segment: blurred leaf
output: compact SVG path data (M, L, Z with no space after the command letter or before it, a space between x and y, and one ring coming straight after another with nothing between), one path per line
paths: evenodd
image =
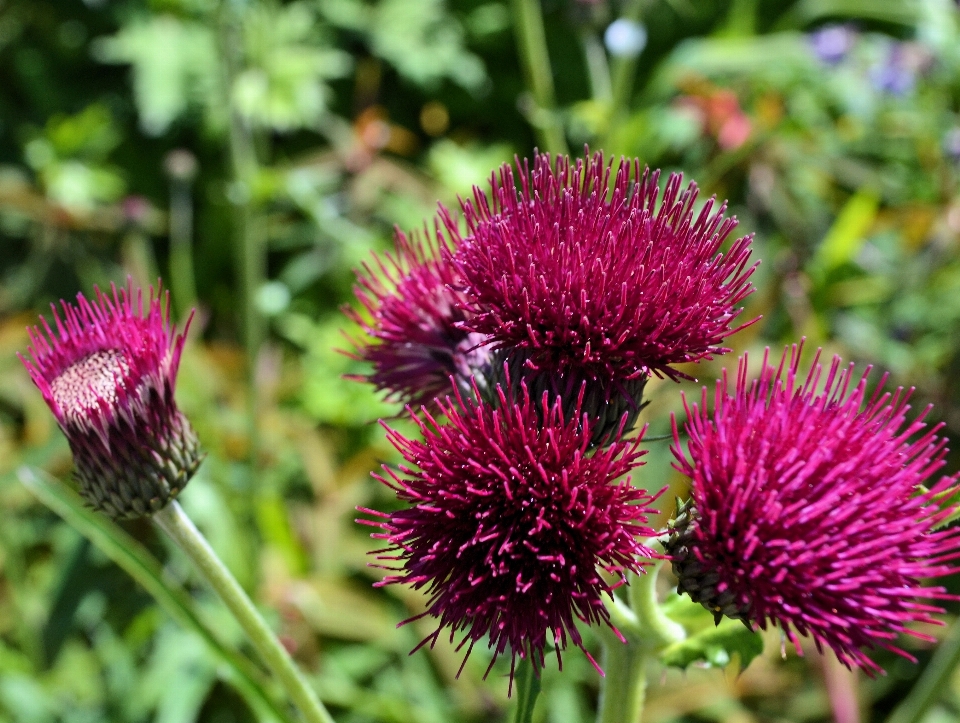
M429 150L428 160L432 172L445 187L463 195L474 185L484 187L492 174L501 164L512 162L513 152L506 144L486 145L475 144L462 146L448 139L438 140Z
M225 117L221 100L224 96L221 83L215 36L211 27L198 22L183 21L172 15L155 15L124 26L115 36L100 39L94 49L99 60L110 63L124 63L132 65L134 94L143 130L150 135L159 135L192 107L205 107L210 127L224 127Z
M246 49L246 67L239 74L232 89L232 99L238 112L256 125L279 131L285 131L315 125L325 110L331 95L324 81L344 76L350 66L350 58L346 53L326 45L318 30L317 19L312 9L303 1L280 6L264 3L251 6L244 16L243 32Z
M816 273L824 274L843 264L853 261L866 240L866 236L876 220L879 204L879 198L876 192L868 188L862 188L849 199L842 209L818 248L812 264Z
M780 27L804 27L823 18L845 18L877 21L911 26L916 23L922 13L922 4L920 0L799 0L777 25Z
M436 87L444 77L473 92L479 92L487 78L483 60L466 49L465 33L459 21L448 12L444 0L381 0L370 6L338 0L330 3L320 3L325 15L332 22L354 30L366 30L374 54L393 65L401 75L424 87Z
M702 663L709 667L725 667L733 662L739 663L740 669L745 669L753 659L763 652L763 640L759 632L748 630L742 622L724 617L717 626L711 613L699 603L694 602L687 596L674 593L664 603L663 610L670 618L682 624L689 634L685 640L666 647L660 654L660 660L665 665L684 669L693 663Z
M277 706L258 681L259 675L249 661L224 646L193 610L193 604L189 597L179 589L171 586L165 579L161 567L146 549L105 516L88 509L80 497L60 481L35 468L22 467L18 472L19 479L39 499L90 540L143 586L172 617L201 637L223 665L227 680L233 684L245 699L263 719L291 723L289 718Z
M692 663L703 663L710 667L724 667L736 661L742 669L747 667L753 659L763 652L763 640L759 633L748 630L741 622L724 618L716 628L702 631L681 642L674 644L661 651L660 660L665 665L684 669Z

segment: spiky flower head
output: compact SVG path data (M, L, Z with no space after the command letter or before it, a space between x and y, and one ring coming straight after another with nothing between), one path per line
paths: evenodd
M906 421L910 392L882 393L882 387L867 397L867 369L857 382L852 369L835 356L824 379L818 356L805 379L798 375L800 347L787 350L775 369L765 354L759 379L748 383L746 355L740 361L735 390L731 394L725 377L717 384L713 413L708 413L706 388L700 404L687 405L688 453L683 452L674 421L674 452L677 468L692 479L690 506L683 511L666 546L683 590L713 611L762 627L774 622L799 649L798 634L812 637L818 649L832 648L842 662L875 673L881 670L863 651L882 647L912 660L895 642L900 632L929 639L908 625L937 622L932 616L943 611L932 601L951 598L942 587L921 587L920 580L954 573L960 552L960 530L939 528L952 511L937 499L957 492L956 477L944 477L931 484L931 478L943 464L945 442L923 423L925 412L913 422Z
M361 326L368 338L358 343L355 357L373 364L372 374L355 378L374 384L377 389L386 391L389 398L416 406L433 404L434 399L449 390L449 379L452 374L463 389L469 389L472 376L486 366L490 352L483 348L484 336L464 329L460 326L469 316L457 271L440 253L440 248L447 248L447 238L438 230L434 241L426 233L423 240L410 238L397 229L395 237L396 254L374 259L374 265L364 264L354 292L367 312L367 318L346 307L346 314Z
M623 578L627 571L640 572L642 560L654 554L636 538L652 534L645 526L653 497L621 477L641 463L638 441L617 441L606 448L590 451L590 421L566 418L559 399L532 399L526 389L514 395L501 390L498 407L461 395L438 403L448 422L442 426L426 411L413 417L422 434L422 441L409 439L388 427L388 438L413 467L387 468L380 480L395 490L400 500L411 505L390 515L363 509L380 518L378 537L390 543L379 558L399 567L380 584L405 583L429 593L427 614L439 620L437 630L420 644L433 644L447 627L452 641L462 631L468 657L475 643L486 638L495 658L509 649L513 666L517 657L529 658L537 669L543 665L545 646L553 642L558 658L568 643L584 648L574 621L611 624L602 599L614 587L600 574L603 568Z
M751 291L750 236L736 240L725 255L719 251L737 223L710 199L696 214L697 186L691 182L684 190L681 175L671 175L660 198L659 171L641 170L639 160L621 160L615 174L599 153L571 164L569 158L537 154L532 168L517 161L517 177L507 164L492 178L489 196L478 188L462 206L468 232L448 254L459 271L472 315L461 323L463 329L489 336L493 348L521 354L528 369L551 375L572 377L572 388L578 390L582 381L600 384L608 398L621 392L626 383L652 374L676 378L685 376L671 365L724 354L723 339L737 330L738 305Z
M72 452L81 493L89 505L116 518L134 518L158 512L185 487L202 460L196 435L174 401L175 382L185 338L171 323L169 294L162 297L151 289L147 298L129 282L125 289L112 285L108 295L95 288L95 301L78 294L76 306L61 300L60 309L52 305L55 331L42 316L41 326L29 329L31 359L20 357L67 438Z

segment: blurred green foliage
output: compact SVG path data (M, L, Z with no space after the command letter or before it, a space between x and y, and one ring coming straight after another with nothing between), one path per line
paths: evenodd
M529 157L543 122L560 123L572 148L584 144L689 175L709 193L728 199L763 262L746 314L764 319L730 340L737 352L808 339L808 343L890 372L896 385L917 386L917 408L931 401L948 437L960 436L960 18L952 0L542 0L558 107L541 109L524 86L510 4L491 0L86 0L5 0L0 12L0 722L250 721L257 717L216 654L194 630L174 622L102 552L41 504L17 481L15 469L30 463L66 480L71 469L67 446L14 354L28 344L23 330L51 301L131 276L142 285L164 276L180 309L196 289L198 311L179 381L178 398L210 454L182 502L237 576L262 605L340 722L505 721L510 710L502 661L484 681L487 656L477 650L458 678L461 654L443 639L432 649L406 655L432 628L427 620L395 627L423 610L424 597L403 588L371 589L383 571L367 566L375 543L353 521L357 507L395 504L368 474L395 457L374 420L398 414L364 386L341 378L364 370L346 354L356 333L338 310L351 299L352 269L389 246L393 227L428 228L438 199L451 205L515 153ZM645 720L816 721L833 716L824 681L837 673L813 650L781 660L779 638L772 632L763 653L738 677L703 639L710 668L695 665L653 683ZM546 672L534 722L575 723L592 719L599 679L584 657L573 651ZM182 560L143 522L123 527L161 561L169 585L190 592L202 623L226 645L239 644L239 632ZM902 699L930 656L929 646L907 640L921 665L880 655L886 678L848 677L866 716L879 720ZM622 14L641 18L648 43L636 60L608 54L603 32ZM682 485L663 443L653 444L638 482L652 488ZM677 384L651 381L647 419L659 434L680 402ZM956 675L928 720L953 720L960 711L960 679ZM717 377L724 359L696 368L701 381ZM185 242L194 270L173 262ZM745 639L741 661L757 652Z

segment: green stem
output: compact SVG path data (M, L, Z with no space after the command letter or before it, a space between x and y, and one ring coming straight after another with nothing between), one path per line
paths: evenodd
M519 52L524 74L536 105L530 119L543 150L557 154L567 154L568 150L562 125L557 114L552 71L546 43L546 37L540 0L512 0L513 13Z
M153 517L156 523L189 557L234 615L267 665L271 669L299 709L308 723L334 723L332 718L282 645L277 639L244 591L210 546L205 538L186 515L177 501L173 501Z
M597 723L639 723L642 715L647 683L646 666L663 647L684 639L686 635L683 627L663 614L656 597L656 580L663 561L647 568L646 574L632 577L629 587L630 609L615 599L608 607L611 622L617 627L626 639L626 643L621 642L612 634L600 636L603 647L602 666L606 675L603 681L598 710Z
M223 665L226 676L262 719L290 722L288 715L266 692L260 671L247 659L220 641L195 612L192 601L182 589L174 586L165 577L162 567L143 545L131 537L112 520L90 509L77 493L59 480L36 468L22 467L17 472L18 478L34 495L98 548L142 586L173 619L200 636Z
M644 704L647 681L645 670L648 653L643 646L635 642L623 644L616 641L604 643L601 663L605 674L600 695L597 723L640 723Z
M960 620L953 623L947 636L936 650L920 677L906 697L887 719L887 723L916 723L922 719L930 707L938 701L949 687L949 683L960 660Z
M514 723L531 723L533 713L541 688L541 681L528 657L520 660L516 675L517 697L517 708Z
M643 638L643 643L648 647L659 649L682 640L687 636L683 626L667 617L663 612L657 599L656 585L659 572L665 562L661 560L647 568L645 574L634 576L629 586L630 606L638 619Z
M616 130L625 118L634 89L634 84L640 53L632 55L622 56L615 59L612 72L613 80L612 103L607 132L602 146L608 153L612 153L610 146ZM650 0L627 0L620 18L635 23L640 21L645 7Z
M248 121L232 107L231 91L243 64L243 42L241 20L242 4L228 1L221 6L221 54L223 61L222 73L227 96L224 101L229 109L229 128L228 143L233 175L230 198L236 209L235 221L238 238L237 263L241 294L243 330L248 376L248 415L247 422L250 445L249 456L252 467L256 466L258 450L258 397L256 385L256 371L259 352L264 334L263 321L256 304L256 294L263 282L266 272L266 255L252 196L259 169L253 130Z
M592 97L596 101L607 104L612 102L613 93L610 69L605 49L596 32L591 27L583 32L581 36L591 90Z

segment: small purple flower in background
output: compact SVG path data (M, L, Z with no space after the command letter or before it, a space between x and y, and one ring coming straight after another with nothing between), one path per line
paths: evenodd
M572 164L562 156L552 168L550 155L537 155L531 171L527 164L518 167L519 184L508 164L492 180L490 197L475 187L472 201L463 202L468 234L444 254L458 267L471 314L460 327L489 337L492 349L520 357L527 371L555 378L553 386L575 396L583 382L600 385L607 400L617 395L630 396L627 386L652 374L676 379L687 376L671 366L724 353L723 339L744 326L735 324L741 310L735 308L753 289L748 281L755 267L748 266L751 236L734 241L725 255L719 250L737 223L709 200L698 214L693 213L698 190L692 183L682 190L682 176L672 174L659 201L659 172L641 171L638 161L622 160L613 178L600 153Z
M67 438L73 454L80 491L89 505L116 518L134 518L158 512L184 488L199 466L202 456L195 434L186 418L179 412L174 399L175 382L185 338L170 322L169 294L164 301L151 290L147 299L129 283L125 290L112 286L110 295L97 290L94 302L78 294L76 307L61 300L60 310L53 306L55 331L42 316L41 327L30 329L30 360L20 357Z
M871 80L877 90L896 96L906 96L914 90L918 77L928 71L934 62L934 57L928 48L916 42L895 42L890 44L884 59L873 67L870 74Z
M956 598L940 587L922 587L919 580L954 574L960 551L960 529L937 529L953 511L938 504L939 496L957 493L956 477L944 477L931 485L931 478L944 463L945 443L932 428L910 442L925 426L921 419L906 422L909 392L866 394L866 371L860 380L835 356L825 379L817 360L804 381L798 374L800 347L793 346L775 369L765 356L759 379L748 383L746 356L740 359L735 392L729 393L726 376L717 385L713 413L708 413L706 388L700 404L687 405L688 454L682 449L674 421L675 467L692 479L691 501L678 517L666 547L679 579L679 589L715 613L743 620L748 626L777 624L799 650L798 634L812 637L818 649L832 648L844 664L860 666L873 675L881 670L861 649L884 648L914 660L893 642L901 632L932 641L908 625L937 622L931 615L944 612L931 601Z
M856 29L850 24L829 24L819 28L808 35L809 43L815 54L821 61L829 65L836 65L843 61L855 44L858 36Z
M369 320L347 307L344 312L362 327L370 339L370 343L359 343L355 357L373 364L373 373L356 379L369 382L388 393L388 397L417 407L431 404L436 397L450 392L450 376L454 377L463 389L470 390L472 376L487 365L489 353L481 346L485 337L461 328L461 324L469 318L458 272L439 252L448 246L444 237L438 232L436 242L412 240L398 230L396 236L396 255L377 260L376 270L367 265L358 277L356 296L369 314Z
M411 507L389 514L361 509L382 519L378 522L364 521L385 531L373 535L390 543L380 558L400 565L380 584L407 583L430 594L426 615L439 619L437 630L420 644L434 644L444 628L449 628L451 640L462 631L468 657L476 643L486 638L495 658L509 649L512 657L511 675L518 656L542 668L546 644L555 644L558 659L568 644L584 647L574 621L611 624L602 598L614 588L600 575L599 566L624 578L626 571L641 572L642 560L654 554L636 539L653 533L645 526L653 496L619 478L641 464L638 442L619 441L590 453L590 423L565 417L558 399L532 400L525 387L512 395L499 388L498 408L457 394L457 399L436 402L449 423L441 426L428 412L414 417L424 440L411 440L388 428L388 438L414 468L388 469L380 479Z

